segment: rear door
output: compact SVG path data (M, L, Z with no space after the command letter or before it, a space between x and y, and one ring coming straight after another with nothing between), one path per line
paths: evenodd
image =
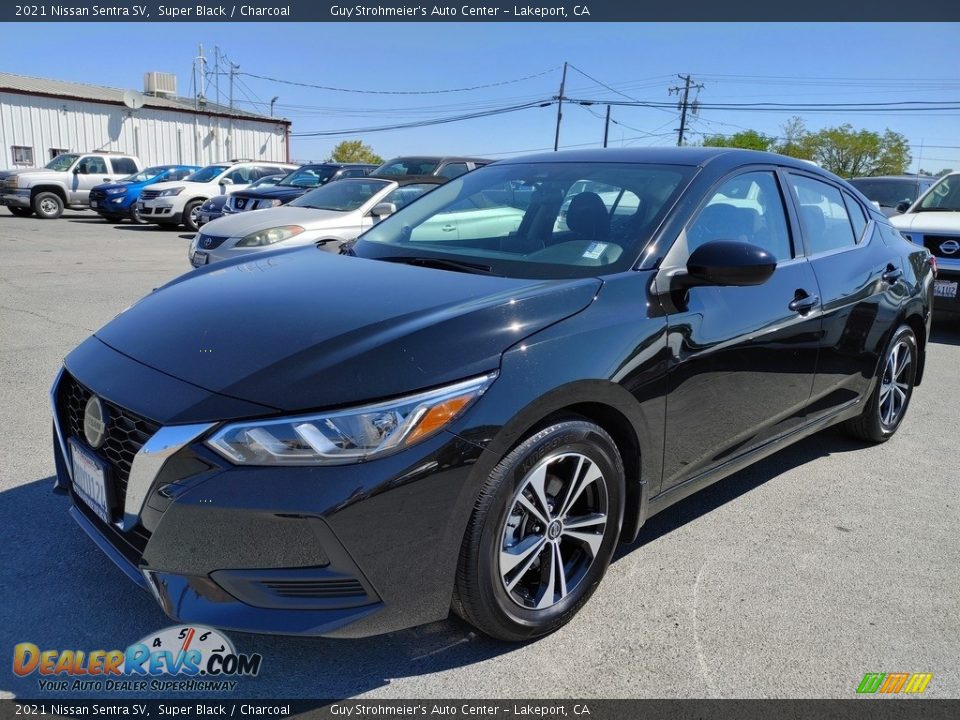
M737 457L801 426L805 422L816 365L820 324L816 303L816 279L790 222L776 167L754 167L734 174L719 182L670 250L657 277L658 293L667 318L669 358L663 484L663 491L717 469ZM712 240L735 240L763 247L777 259L777 269L764 284L748 287L693 287L686 291L667 293L659 284L675 270L684 268L691 252Z
M822 315L823 329L819 361L813 390L811 419L833 414L857 402L873 378L890 330L906 293L899 256L888 248L882 237L881 227L873 222L858 201L842 187L823 178L798 171L791 171L784 174L790 197L797 211L808 256L817 280Z

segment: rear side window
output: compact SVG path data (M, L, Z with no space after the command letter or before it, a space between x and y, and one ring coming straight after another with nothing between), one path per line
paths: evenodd
M844 192L842 195L850 218L856 241L858 243L862 241L867 223L866 217L860 204L853 199L850 195Z
M792 255L791 243L782 199L778 184L773 173L768 171L741 174L727 180L718 188L687 231L687 248L690 253L705 243L716 240L734 240L756 245L768 251L780 262L790 259Z
M133 160L129 158L111 158L110 162L113 168L113 173L120 175L132 175L137 173L137 167Z
M172 169L169 173L167 179L170 180L181 180L185 178L193 172L192 170L188 169L184 169Z
M808 248L811 255L852 247L857 243L850 217L840 190L826 183L804 176L789 174L789 181L791 190L798 205L801 225Z

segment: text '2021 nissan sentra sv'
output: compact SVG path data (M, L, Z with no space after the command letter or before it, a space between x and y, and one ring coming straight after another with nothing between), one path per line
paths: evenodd
M176 620L258 632L361 637L445 618L451 609L491 636L516 641L552 632L572 618L602 580L617 543L631 543L647 518L697 490L813 432L840 422L859 438L880 443L896 433L923 373L934 275L927 249L908 243L864 197L843 181L804 162L757 152L694 148L569 152L502 161L455 179L408 205L335 253L309 246L223 263L181 276L122 313L69 354L52 390L58 487L70 492L72 516L105 552Z

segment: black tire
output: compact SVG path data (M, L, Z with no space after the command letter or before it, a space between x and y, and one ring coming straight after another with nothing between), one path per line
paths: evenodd
M889 440L897 431L908 409L914 386L919 357L916 335L908 325L904 324L897 328L887 346L878 366L875 386L863 411L860 415L844 423L844 428L852 435L863 440L879 443Z
M194 216L194 211L199 208L203 201L199 200L194 200L185 205L182 216L182 222L185 227L195 232L199 230L199 226Z
M122 221L124 216L120 215L101 215L101 218L105 220L106 222L111 223L118 224Z
M135 224L141 225L146 223L142 218L138 208L138 203L134 201L131 205L127 216L132 223Z
M622 524L625 488L623 463L615 443L601 427L580 418L557 422L527 438L497 464L478 496L461 548L452 606L458 615L488 635L506 641L523 641L548 634L568 623L592 595L605 573L614 551ZM545 477L542 494L533 494L532 478ZM566 509L569 487L575 487L578 479L583 485ZM527 510L530 500L541 510L545 501L549 507L543 516ZM564 577L563 585L554 582L554 570L559 568L557 578ZM507 551L519 548L513 557L525 559L511 561ZM501 572L503 556L512 564ZM572 486L560 480L568 472ZM590 537L589 543L568 533ZM590 519L606 517L602 525ZM596 471L601 475L588 481Z
M34 211L30 208L16 207L11 206L7 208L14 216L21 217L29 217L33 215Z
M39 219L57 219L62 215L64 208L64 203L60 196L53 192L39 192L33 197L32 204L33 211Z

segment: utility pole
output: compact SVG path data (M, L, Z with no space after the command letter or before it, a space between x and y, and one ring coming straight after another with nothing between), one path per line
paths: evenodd
M608 140L609 130L611 118L611 106L608 104L606 108L606 115L604 135L603 142L603 148L607 148L608 144Z
M561 82L559 90L558 101L558 108L557 115L555 136L554 151L557 151L559 146L559 138L562 115L562 103L564 98L565 84L568 63L564 62Z
M681 113L680 124L678 131L678 138L677 145L678 147L683 145L684 136L686 124L686 118L689 105L689 93L692 88L698 90L704 88L703 84L694 84L690 75L678 75L679 78L684 81L684 87L673 87L669 88L669 94L679 94L682 92L682 99L679 104Z
M220 54L219 47L215 46L214 50L215 54L214 63L214 78L216 101L216 103L219 107L221 98L220 97L219 83L220 69Z

